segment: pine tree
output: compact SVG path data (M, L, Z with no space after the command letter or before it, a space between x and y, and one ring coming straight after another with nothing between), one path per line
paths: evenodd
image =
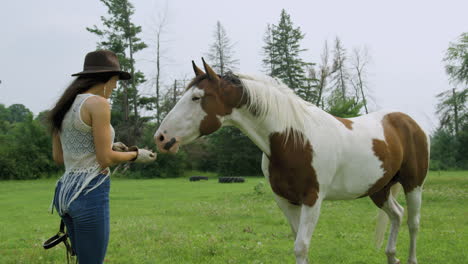
M466 32L461 34L459 38L459 42L451 43L446 53L444 60L447 64L446 65L446 70L450 77L452 82L461 84L468 85L468 33Z
M101 20L103 24L102 28L98 28L95 24L92 28L87 28L88 31L100 37L101 41L97 43L97 48L111 50L118 56L122 70L130 72L134 77L129 81L121 82L121 86L112 97L112 120L119 132L116 136L120 140L125 139L127 144L135 144L139 135L141 134L141 120L139 120L139 106L138 104L139 98L137 86L145 81L143 73L135 69L135 65L134 54L148 46L137 36L141 33L141 26L137 26L131 22L131 18L134 13L134 7L128 0L100 0L108 9L108 17L101 16ZM131 126L127 123L130 122L133 126L133 131L130 130Z
M306 63L300 56L300 54L307 50L300 47L300 41L306 36L301 32L300 27L294 27L289 14L283 9L281 15L278 25L268 25L267 30L264 37L265 45L263 48L264 57L263 61L266 71L269 72L272 77L276 77L280 79L300 96L306 98L310 95L313 88L314 80L307 76L306 72L306 66L312 63Z
M264 38L265 46L262 47L262 52L264 57L262 60L266 75L272 76L273 71L274 67L274 62L273 58L275 53L273 42L273 34L272 29L273 25L269 24L267 24L267 26L266 30L264 34Z
M227 72L235 70L238 60L234 58L233 44L227 35L226 31L220 22L221 21L217 21L215 30L213 33L214 41L209 50L207 58L212 62L212 67L218 74L223 75Z
M443 92L437 95L437 97L439 100L436 111L440 118L440 123L441 127L445 128L457 138L461 129L464 123L468 123L468 89L458 91L454 88Z

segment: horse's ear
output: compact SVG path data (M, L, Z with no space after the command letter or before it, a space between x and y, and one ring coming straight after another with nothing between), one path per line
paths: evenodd
M196 66L195 62L192 59L192 64L194 72L196 76L203 75L206 73L204 72Z
M204 58L202 58L203 64L204 64L204 68L209 79L211 80L215 80L215 81L219 80L219 77L218 76L214 71L204 60Z

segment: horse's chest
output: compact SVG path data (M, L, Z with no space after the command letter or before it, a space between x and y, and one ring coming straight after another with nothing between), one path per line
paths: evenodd
M281 133L274 133L270 136L271 150L269 168L269 180L273 191L278 195L296 204L305 204L311 206L314 204L318 196L318 184L316 174L312 164L312 147L308 141L306 144L296 142L296 144L289 144L285 140L285 135Z

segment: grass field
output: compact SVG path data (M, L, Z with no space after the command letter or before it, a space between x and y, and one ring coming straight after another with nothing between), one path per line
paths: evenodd
M105 263L294 263L293 242L289 226L273 199L269 185L265 184L265 194L259 194L253 188L261 182L265 183L264 178L247 178L247 182L242 184L218 184L214 177L205 182L189 182L187 178L173 179L137 180L113 179L111 190L111 236ZM56 213L50 215L47 211L52 196L55 180L39 180L35 181L0 181L0 263L65 263L65 251L62 245L46 251L41 246L43 241L57 232L59 219ZM426 182L423 198L421 226L418 244L418 256L420 264L435 263L468 263L468 172L432 172ZM376 208L368 198L351 201L324 201L320 219L313 237L309 256L312 264L351 263L355 264L386 263L383 249L376 250L373 244ZM405 223L400 232L397 255L405 264L408 253L408 230ZM404 205L404 197L400 194L399 201Z

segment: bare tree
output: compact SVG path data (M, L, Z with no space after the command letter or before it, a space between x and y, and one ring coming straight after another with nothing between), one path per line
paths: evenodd
M329 58L328 42L326 41L325 41L323 50L321 56L321 61L318 67L317 80L318 78L317 85L317 89L318 91L316 101L315 103L319 108L321 103L322 104L322 108L324 107L323 102L323 95L325 91L327 84L328 79L331 73L330 71Z
M346 100L347 94L347 87L349 80L349 74L345 64L347 58L345 49L342 44L340 39L336 36L335 42L335 46L333 51L334 55L331 75L333 88L335 89L335 92L339 92L343 100Z
M233 71L238 63L238 59L234 59L234 53L233 48L234 44L231 43L224 28L219 21L217 21L215 30L213 34L214 39L214 43L211 45L207 56L209 60L214 62L212 66L221 76L228 71Z
M155 89L155 98L156 120L159 126L161 119L161 100L162 102L161 95L161 65L162 57L161 52L163 40L163 37L165 33L165 29L167 25L167 6L163 12L159 13L154 24L155 26L153 30L154 33L152 42L154 43L155 55L156 72L154 81Z
M367 77L367 67L370 61L370 58L368 50L366 47L360 49L358 48L353 49L351 58L351 62L352 68L354 72L354 76L351 78L351 82L355 90L357 101L361 97L362 102L364 106L366 114L368 113L367 100L366 95L364 91L367 86L366 75Z

